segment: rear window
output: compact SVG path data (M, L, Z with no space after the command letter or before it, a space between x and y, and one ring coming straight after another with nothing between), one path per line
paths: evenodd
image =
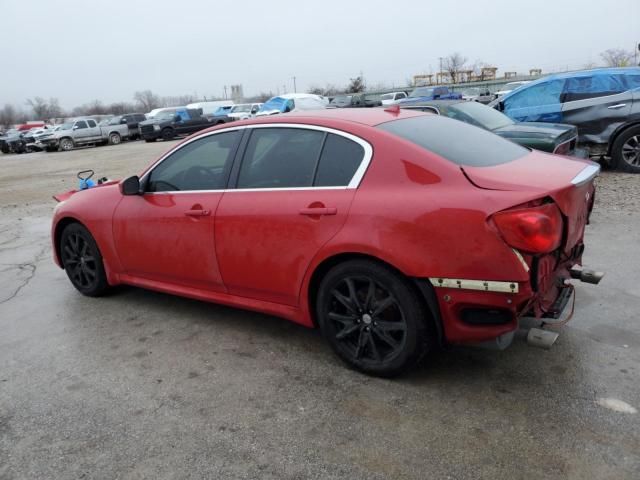
M465 123L440 116L426 115L417 117L402 119L381 124L377 127L400 137L441 156L459 165L476 167L491 166L507 163L522 157L529 153L527 149L519 145L480 128Z

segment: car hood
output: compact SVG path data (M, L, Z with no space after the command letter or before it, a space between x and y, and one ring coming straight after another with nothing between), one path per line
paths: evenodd
M523 135L532 136L543 138L556 138L565 137L570 138L577 135L577 129L575 126L566 124L558 124L539 122L519 122L495 129L493 132L507 138L512 137L519 137Z
M146 120L139 122L138 126L150 125L159 124L165 122L169 122L172 120L168 118L151 118Z

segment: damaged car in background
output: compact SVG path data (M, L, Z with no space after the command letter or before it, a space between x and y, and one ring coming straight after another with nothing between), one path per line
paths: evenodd
M400 108L414 110L439 114L483 128L523 146L551 153L573 156L586 157L586 152L575 148L578 137L578 130L575 126L564 124L556 124L540 122L517 122L496 110L476 102L461 100L434 100L414 103Z
M577 126L579 134L578 144L587 150L590 156L603 162L613 168L633 173L640 173L640 68L606 68L551 75L532 82L495 100L490 105L517 121L533 122L567 123Z
M572 317L558 320L573 297L571 278L597 284L604 274L583 268L584 232L592 209L598 165L586 160L564 158L525 148L478 127L442 116L394 108L382 109L329 109L263 117L207 129L173 147L139 175L57 195L51 233L55 262L65 270L72 285L83 295L100 296L117 284L126 284L277 315L308 327L318 327L336 354L349 366L371 375L394 376L417 364L431 350L445 344L481 344L504 348L511 342L523 316L531 316L556 328ZM547 327L529 330L530 343L550 345L558 334Z

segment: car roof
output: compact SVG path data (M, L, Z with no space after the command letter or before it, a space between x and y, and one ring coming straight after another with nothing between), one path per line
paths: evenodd
M286 119L289 118L310 120L314 119L329 120L338 120L362 124L370 126L375 126L389 121L423 115L428 115L428 113L392 108L371 108L335 109L313 110L302 111L273 116L268 118L281 123L286 123Z
M561 73L548 75L521 86L505 95L502 99L506 99L516 92L522 91L519 89L523 87L528 88L552 80L562 80L570 78L588 77L589 76L600 75L631 74L640 75L640 67L616 67L612 68L600 68Z
M425 106L447 106L460 103L465 103L469 101L461 99L449 99L447 100L436 100L414 101L401 104L400 103L400 107L404 109L405 108Z

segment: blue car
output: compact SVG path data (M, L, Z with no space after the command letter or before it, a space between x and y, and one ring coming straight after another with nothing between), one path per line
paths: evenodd
M579 134L578 144L589 151L590 156L603 160L613 168L640 174L640 67L628 68L605 68L551 75L522 86L489 104L516 121L531 122L566 123L577 126Z

